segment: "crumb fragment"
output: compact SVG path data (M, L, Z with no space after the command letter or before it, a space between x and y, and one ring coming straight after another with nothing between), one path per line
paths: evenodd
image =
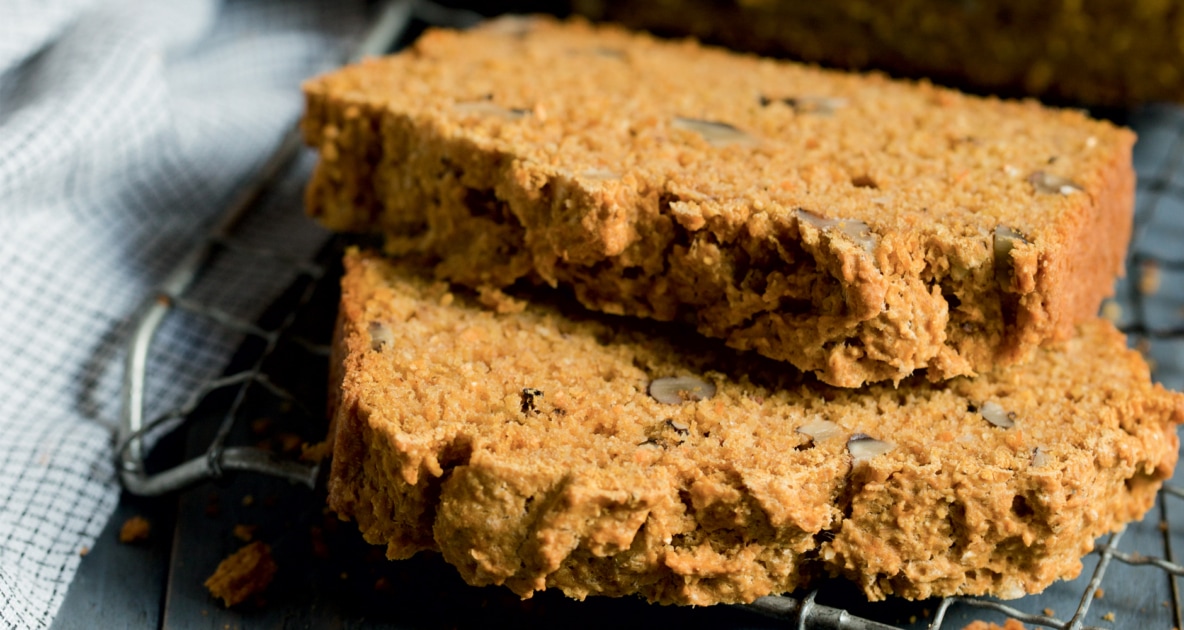
M120 531L119 538L120 542L127 544L143 541L149 537L150 531L150 523L142 517L137 515L126 520L123 524Z
M290 432L282 432L276 436L281 451L285 453L293 453L300 449L303 443L303 439L297 434Z
M241 505L245 507L249 507L254 504L255 500L252 494L248 494L243 497L241 501Z
M303 444L300 460L311 463L320 463L329 457L333 451L327 440L311 444Z
M1143 261L1139 267L1138 289L1140 294L1145 295L1152 295L1158 292L1161 284L1161 277L1160 268L1157 262L1153 261Z
M320 559L328 559L330 556L330 550L324 539L324 534L322 528L315 526L309 528L311 548L313 556Z
M1116 618L1115 614L1112 610L1103 615L1102 618L1105 621L1110 622L1114 622Z
M233 536L245 542L249 542L253 539L258 526L254 525L240 524L235 525L232 531Z
M1117 324L1121 321L1123 312L1120 304L1112 299L1104 301L1101 311L1102 317L1116 324Z
M962 630L1026 630L1024 625L1019 621L1015 619L1009 619L1001 626L993 622L973 621Z
M1055 615L1055 610L1047 607L1043 609L1043 614L1048 617L1054 617Z
M1097 588L1094 594L1095 599L1102 599L1104 596L1104 589L1100 587L1098 588Z
M526 302L512 297L504 293L502 290L487 286L478 288L478 302L483 306L499 314L510 314L519 313L525 310L526 306Z
M257 436L261 436L267 433L271 429L273 422L272 418L268 417L261 417L254 420L250 423L250 429L253 434Z
M90 550L91 549L87 546L82 546L79 550L79 555L80 557L84 557L88 555Z
M243 547L223 560L204 584L213 597L221 599L226 607L230 607L240 603L253 595L263 592L274 578L277 568L268 545L257 541Z

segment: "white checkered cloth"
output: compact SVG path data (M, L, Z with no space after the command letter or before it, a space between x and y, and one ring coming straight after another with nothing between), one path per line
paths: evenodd
M0 11L0 384L0 628L45 628L53 621L80 560L80 551L92 545L119 498L112 455L113 429L118 420L123 351L134 311L182 254L196 243L244 179L256 170L300 113L299 81L339 63L364 22L362 3L186 0L6 0ZM148 386L148 418L176 405L187 391L222 368L238 340L193 318L173 318L161 331ZM288 270L251 264L249 274L231 261L207 278L197 292L242 315L252 318L290 281ZM300 215L298 173L282 187L286 203L273 204L245 230L245 238L306 256L323 241L323 234Z

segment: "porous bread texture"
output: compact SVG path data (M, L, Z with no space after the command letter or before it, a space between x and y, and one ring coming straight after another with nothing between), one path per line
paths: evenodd
M664 324L587 314L536 299L518 313L496 313L416 270L352 251L347 255L337 345L343 360L328 503L342 518L355 520L368 542L385 545L390 559L436 549L472 585L502 584L523 597L554 587L572 597L637 595L669 605L741 602L806 586L821 575L840 574L858 583L870 598L988 594L1011 599L1077 574L1096 537L1144 514L1177 459L1175 424L1184 419L1184 397L1151 384L1146 365L1106 321L1091 321L1071 340L1039 350L1029 364L933 384L919 378L854 391L826 386L769 361ZM661 404L646 392L654 378L693 376L718 388L708 400ZM854 461L847 441L859 432L893 445L891 451ZM1001 429L977 409L997 404L1014 426Z
M934 381L1022 361L1041 343L1070 336L1075 324L1092 317L1121 270L1133 206L1132 133L1073 111L1045 109L1036 103L976 98L932 86L892 81L881 76L842 74L574 22L561 23L539 18L501 21L466 33L431 30L403 54L364 62L308 82L303 135L321 154L306 194L308 212L332 229L385 232L390 253L427 252L439 258L438 276L470 286L502 288L524 279L573 288L583 305L609 313L694 322L701 333L791 364L839 387L902 378L922 369Z

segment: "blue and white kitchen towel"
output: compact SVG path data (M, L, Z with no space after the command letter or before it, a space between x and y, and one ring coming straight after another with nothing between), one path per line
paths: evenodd
M118 420L123 350L133 312L176 261L195 244L240 185L259 167L300 114L300 80L338 64L365 25L363 2L168 0L0 0L0 628L45 628L52 622L80 561L80 551L92 545L119 499L112 461L113 428ZM148 386L148 418L176 405L190 388L221 370L238 340L179 317L161 331ZM286 271L242 273L231 261L196 289L223 308L251 318L291 280ZM300 255L313 252L325 236L300 215L298 174L285 184L288 204L276 204L244 237Z

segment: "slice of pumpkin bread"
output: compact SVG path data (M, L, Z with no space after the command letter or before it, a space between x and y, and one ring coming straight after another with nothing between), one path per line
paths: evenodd
M424 251L439 257L438 276L470 286L505 287L521 278L570 286L590 309L666 320L689 319L703 334L788 362L838 387L901 378L921 369L934 381L1024 360L1041 342L1068 337L1077 323L1092 317L1120 271L1133 207L1132 133L1073 111L1050 110L1035 103L976 98L928 85L892 81L877 75L841 74L573 22L518 18L466 32L430 31L405 53L355 65L306 83L305 140L321 154L307 193L308 212L333 229L386 232L390 252Z
M1040 349L1028 364L935 383L918 377L856 391L824 385L775 361L736 351L673 324L591 314L554 300L493 300L431 281L427 272L351 251L347 256L336 348L342 359L329 502L340 517L355 520L368 541L385 546L391 559L437 549L470 584L503 584L522 596L553 587L573 597L637 594L664 604L741 602L802 587L823 574L841 574L859 583L871 599L983 593L1011 599L1077 574L1096 537L1144 514L1177 459L1175 424L1184 419L1184 397L1150 383L1146 364L1103 319L1085 323L1077 337Z

